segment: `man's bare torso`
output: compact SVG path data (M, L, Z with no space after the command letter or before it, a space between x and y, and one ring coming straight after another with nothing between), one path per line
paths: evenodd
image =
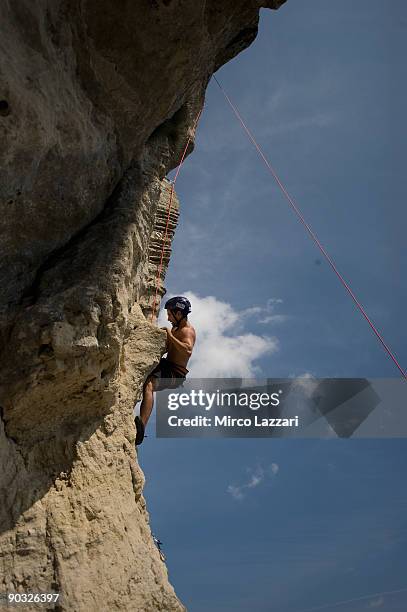
M189 322L187 322L183 325L172 329L168 337L168 360L185 368L190 358L195 343L196 335L195 330ZM172 335L179 343L179 344L171 340Z

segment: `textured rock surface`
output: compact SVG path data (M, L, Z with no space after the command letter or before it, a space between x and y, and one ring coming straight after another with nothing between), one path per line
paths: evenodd
M173 185L165 179L162 181L162 190L156 212L153 230L150 237L146 267L142 276L145 280L145 284L140 293L139 302L144 314L149 321L154 321L158 313L159 306L161 299L165 292L163 280L170 260L172 239L174 235L178 220L179 214L179 202Z
M251 43L256 34L259 6L275 8L284 2L153 0L116 1L110 0L19 0L0 4L0 497L0 592L54 590L64 594L57 610L182 610L153 544L142 490L144 479L135 455L132 407L146 375L157 362L164 349L165 334L147 321L152 282L156 273L163 236L163 213L169 198L169 185L163 177L178 161L202 104L205 88L213 71ZM177 205L170 217L170 235L175 230ZM164 257L165 268L169 257L169 244Z

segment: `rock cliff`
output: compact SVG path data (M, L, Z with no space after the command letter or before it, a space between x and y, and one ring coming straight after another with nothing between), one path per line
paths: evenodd
M61 600L51 609L83 611L88 610L184 611L168 580L167 571L152 540L142 489L144 478L137 462L132 408L145 378L164 351L165 334L149 322L170 186L164 177L177 163L202 104L211 73L255 40L260 7L277 8L285 1L207 0L17 0L1 3L0 14L0 592L61 592ZM177 221L178 207L175 199L169 226L170 239ZM169 260L170 245L165 244L164 273Z

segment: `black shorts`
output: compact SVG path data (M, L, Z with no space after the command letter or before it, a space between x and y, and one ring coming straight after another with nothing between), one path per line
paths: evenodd
M159 363L150 375L155 378L154 387L156 391L167 389L174 389L182 386L186 378L187 370L173 363L166 358L161 358ZM183 370L185 370L185 374Z

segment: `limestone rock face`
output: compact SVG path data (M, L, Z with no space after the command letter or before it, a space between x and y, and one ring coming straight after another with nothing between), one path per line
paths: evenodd
M165 333L150 322L156 292L160 299L179 208L175 193L164 240L171 186L164 177L178 162L189 137L193 138L193 124L203 104L205 88L213 72L256 38L259 7L278 8L284 0L266 2L239 0L137 0L122 2L115 0L17 0L0 4L0 530L0 592L62 592L56 610L90 610L179 611L184 609L169 583L166 569L153 543L142 491L144 478L136 459L132 410L144 380L165 350Z
M158 312L161 299L165 292L163 281L170 260L172 239L174 235L178 220L179 214L179 201L173 185L164 179L162 183L162 191L156 211L154 226L150 237L146 267L143 276L145 283L140 295L139 302L144 314L149 321L155 320Z

